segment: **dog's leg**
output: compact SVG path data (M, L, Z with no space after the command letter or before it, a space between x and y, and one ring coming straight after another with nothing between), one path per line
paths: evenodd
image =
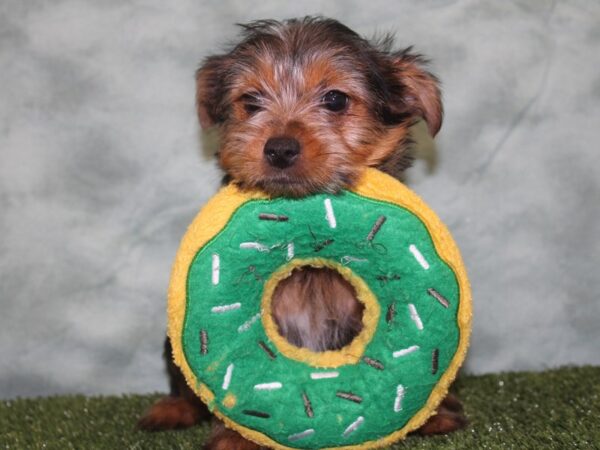
M211 433L208 441L203 450L256 450L263 449L259 445L245 439L238 433L230 429L226 428L222 422L216 419L213 419L211 427Z
M164 349L164 358L166 363L170 386L170 395L160 399L153 405L149 409L137 423L138 428L149 431L156 431L173 429L188 428L210 417L209 412L207 408L187 385L183 376L180 370L174 363L172 357L172 348L169 339L166 337Z
M434 416L430 417L426 423L414 432L423 436L437 434L446 434L464 428L468 422L464 414L461 402L452 394L448 394L448 396L443 400Z

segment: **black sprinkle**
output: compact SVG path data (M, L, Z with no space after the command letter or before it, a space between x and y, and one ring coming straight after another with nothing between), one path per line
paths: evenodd
M248 415L257 417L262 418L270 418L270 414L259 411L253 410L243 410L242 413Z
M323 241L314 245L314 251L317 252L321 251L321 250L327 246L332 244L334 241L334 239L327 239Z
M274 360L276 357L275 353L262 341L258 341L258 345L266 352L270 359Z
M367 241L372 241L375 236L381 228L385 221L387 220L385 216L380 216L376 221L374 225L369 233L367 237Z
M305 409L305 411L308 417L311 418L315 415L314 414L311 403L306 393L302 393L302 397Z
M201 330L200 333L200 342L201 346L200 348L201 354L205 355L206 354L208 353L208 336L206 330Z
M379 361L365 356L364 358L363 356L363 361L370 366L375 368L379 370L384 370L384 365Z
M337 397L357 403L361 403L363 399L359 396L350 392L337 391L336 395Z
M431 372L435 375L436 374L438 370L439 360L439 348L438 350L437 348L432 351L432 368Z
M289 220L288 216L283 215L279 215L268 213L260 213L259 215L259 219L261 220L265 220L282 222L287 221Z
M394 302L392 302L388 307L386 315L386 322L389 323L393 320L396 312L396 303Z
M449 301L436 290L433 288L429 288L427 291L429 295L436 299L440 304L446 308L450 307L449 306Z

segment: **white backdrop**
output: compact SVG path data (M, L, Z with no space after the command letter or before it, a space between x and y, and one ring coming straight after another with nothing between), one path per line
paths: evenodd
M409 183L447 222L462 250L473 284L475 318L472 345L466 368L470 372L539 369L566 364L600 364L600 240L600 25L600 5L596 0L555 2L532 0L494 2L437 0L413 2L388 0L279 2L219 1L40 1L2 0L0 12L0 397L74 392L109 393L167 390L160 356L165 324L165 295L171 262L186 225L218 186L220 177L201 138L195 118L193 73L201 59L235 38L234 22L320 13L340 20L361 33L396 30L400 46L413 45L433 60L433 68L444 83L446 120L437 141L437 161L430 170L420 161L410 174Z

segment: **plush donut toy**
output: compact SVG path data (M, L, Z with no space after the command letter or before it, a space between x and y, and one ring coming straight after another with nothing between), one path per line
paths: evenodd
M245 192L232 185L222 188L199 213L184 236L174 264L169 291L168 328L176 363L182 370L189 385L225 424L256 443L277 449L308 448L363 449L387 446L422 425L436 410L465 357L470 332L471 312L470 288L459 252L444 224L412 191L390 176L368 168L354 188L335 194L319 194L300 199L270 198L260 192ZM315 352L294 346L280 335L271 313L271 298L277 284L300 266L327 267L338 271L353 287L364 306L362 331L346 346L336 351Z

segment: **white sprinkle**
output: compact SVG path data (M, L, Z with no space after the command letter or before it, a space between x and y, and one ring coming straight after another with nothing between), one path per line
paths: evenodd
M250 328L260 317L261 313L257 313L257 314L253 316L237 328L239 333L244 332L250 329Z
M339 372L335 371L330 371L332 372L314 372L310 374L311 379L315 380L319 379L336 378L339 376Z
M394 412L398 412L402 410L402 401L404 397L405 393L405 389L402 385L398 385L396 391L396 396L394 404Z
M315 433L315 429L307 429L305 431L288 436L288 440L290 441L294 441L302 439L307 437Z
M292 259L294 256L294 251L295 251L293 242L291 242L287 244L287 259L288 261Z
M413 345L413 346L393 352L393 357L396 358L403 356L404 356L413 352L419 350L420 347L417 345Z
M324 204L326 211L326 218L331 228L336 228L336 220L333 209L331 201L331 199L327 198L324 200Z
M240 244L240 249L254 249L259 251L260 252L267 252L271 251L269 247L261 243L257 242L243 242L241 243Z
M410 252L411 252L417 261L423 268L423 269L428 270L430 266L429 265L429 264L424 257L417 247L413 244L412 243L409 247Z
M234 364L232 363L227 367L223 382L222 387L223 390L227 390L229 387L231 380Z
M368 262L368 259L355 257L348 255L341 257L340 261L343 265L347 265L353 262Z
M224 305L216 306L212 308L211 307L211 312L216 313L220 313L238 309L241 307L241 303L237 302L236 303Z
M343 434L343 438L347 436L353 432L364 422L364 418L363 416L359 416L354 422L347 427Z
M218 254L213 254L212 257L212 283L213 285L217 285L219 284L220 264L220 259Z
M272 382L268 383L256 384L254 387L255 390L272 390L279 389L283 386L281 382Z
M423 324L414 304L409 304L408 306L411 318L415 324L418 330L423 330Z

